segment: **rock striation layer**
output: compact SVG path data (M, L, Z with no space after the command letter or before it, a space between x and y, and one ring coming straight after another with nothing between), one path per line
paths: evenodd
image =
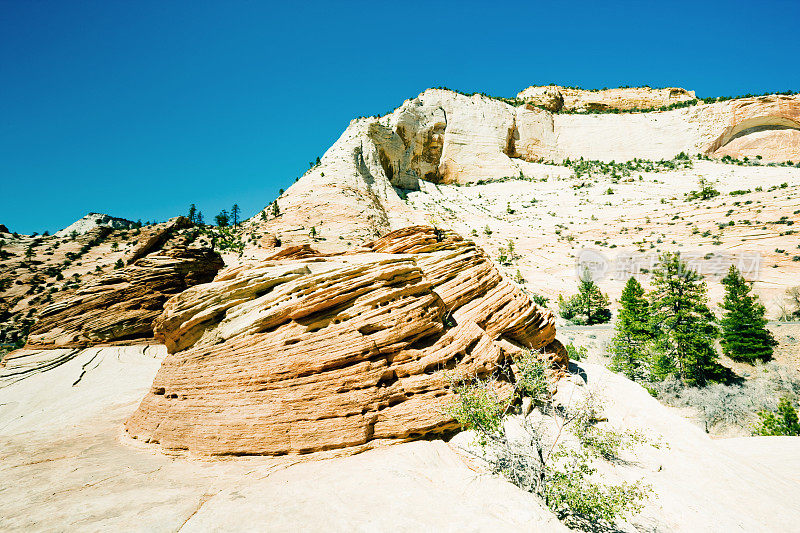
M305 247L298 256L227 268L219 273L213 283L195 286L169 300L156 324L156 336L166 344L169 353L144 400L125 425L130 435L169 450L185 450L202 455L295 454L335 449L359 450L379 444L409 440L454 429L456 423L442 411L450 393L447 373L486 375L523 348L541 349L558 366L568 363L563 347L556 340L553 314L537 306L513 284L503 279L488 257L473 242L426 226L398 230L349 254L311 256Z
M646 87L631 87L595 90L588 90L551 85L549 86L531 86L519 93L516 98L544 107L550 111L601 111L614 109L621 110L636 110L658 108L681 102L689 101L696 98L694 91L673 87L657 89Z
M74 348L91 346L97 344L153 338L153 321L161 313L164 303L172 296L192 286L212 280L219 269L224 266L219 254L208 249L177 247L145 256L126 268L113 272L46 307L38 316L28 338L26 348Z

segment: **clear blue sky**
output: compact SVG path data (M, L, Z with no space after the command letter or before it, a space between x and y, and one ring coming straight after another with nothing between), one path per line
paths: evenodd
M587 88L624 85L683 86L708 96L800 89L800 3L796 0L748 2L552 2L372 2L116 1L74 1L0 0L0 222L21 233L55 231L92 210L133 219L165 219L185 212L189 203L196 203L207 219L237 201L247 217L267 204L333 143L354 116L385 113L432 85L509 96L532 84L556 83Z

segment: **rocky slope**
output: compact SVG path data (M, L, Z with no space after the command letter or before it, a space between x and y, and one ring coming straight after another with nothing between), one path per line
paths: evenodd
M79 301L87 301L91 292L98 306L94 313L103 314L101 307L111 303L124 306L118 297L128 294L123 291L104 301L96 295L102 292L111 294L122 286L116 282L110 286L108 280L122 280L127 273L121 275L120 270L149 254L186 247L196 250L210 247L211 239L206 228L194 227L185 217L177 217L167 222L129 229L116 229L105 226L94 227L83 234L71 231L64 236L26 235L12 234L0 235L0 352L24 344L28 333L36 320L50 305L57 304L64 308L54 316L59 318L46 327L50 329L59 327L57 322L68 319L73 312L76 317L88 311L85 305L73 305ZM133 311L135 304L127 304L129 312L145 314L153 312L153 300L147 305L138 300L144 306L137 311ZM153 279L147 282L148 287L164 282ZM113 335L127 337L123 330ZM178 290L181 285L175 284L171 291ZM177 263L183 260L167 259ZM85 326L90 329L98 324ZM137 280L141 280L141 274L137 274ZM101 216L110 219L115 217Z
M131 266L108 274L65 297L58 299L38 313L36 322L30 331L27 348L64 347L83 347L112 342L131 342L153 338L153 322L160 314L167 299L194 285L211 281L219 269L223 267L223 262L219 254L208 249L194 249L182 247L176 247L165 251L153 253L135 261Z
M431 228L415 227L394 232L356 252L326 257L303 247L270 261L229 268L219 273L213 283L192 287L169 301L156 326L156 336L165 343L170 353L140 406L126 424L129 435L168 450L184 450L205 455L290 454L345 448L355 451L383 443L410 440L455 429L455 422L442 410L450 395L447 375L487 375L524 348L542 350L562 370L567 364L566 353L556 339L553 315L535 305L511 283L503 279L487 256L471 242Z
M485 471L452 441L417 441L367 451L359 455L318 460L335 452L319 456L242 457L199 461L156 453L121 434L121 426L149 389L166 351L161 346L86 348L60 367L13 382L0 377L0 491L3 503L0 524L2 530L128 530L132 524L149 531L247 531L256 523L275 531L355 531L372 530L419 531L428 528L444 531L565 531L552 513L528 493ZM581 364L576 370L587 375L588 385L600 391L609 406L604 414L614 426L640 429L651 438L660 438L662 447L642 446L630 460L614 467L625 480L645 480L655 491L640 514L618 528L622 531L743 531L792 531L799 511L796 476L800 455L800 438L779 437L714 440L671 409L660 404L639 386L596 365Z
M554 113L530 104L514 105L481 95L467 96L445 89L431 89L406 102L388 116L355 119L315 166L277 200L279 215L269 207L250 221L252 231L278 234L287 240L308 240L310 235L334 241L341 238L357 242L410 224L426 222L426 214L409 209L402 200L408 190L418 190L424 183L465 184L527 176L529 162L558 162L579 158L607 161L626 161L638 158L654 160L670 159L680 152L706 155L712 158L760 156L762 162L800 161L800 95L774 95L695 105L663 112L606 114L574 114Z

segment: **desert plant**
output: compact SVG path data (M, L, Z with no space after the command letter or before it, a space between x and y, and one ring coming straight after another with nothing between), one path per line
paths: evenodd
M215 221L217 226L221 228L229 226L229 216L227 210L222 210L219 214L215 216Z
M583 346L576 346L571 343L564 344L564 347L570 360L573 361L582 361L588 357L588 350Z
M699 190L693 190L686 194L686 201L701 200L706 200L720 195L719 191L714 188L713 184L704 178L702 176L698 181Z
M755 435L772 436L800 436L800 423L797 411L788 398L784 397L779 402L776 412L768 411L758 411L760 422L754 429Z
M608 296L602 293L597 285L585 270L579 281L577 294L567 299L560 295L558 301L561 317L576 323L589 324L596 324L608 322L611 317Z
M639 510L650 489L641 482L613 484L601 484L597 478L597 461L613 459L620 450L641 441L613 429L598 427L598 404L588 401L558 408L552 403L545 365L535 353L527 351L516 362L518 368L512 392L504 395L494 378L482 379L475 377L450 382L456 397L446 411L466 429L474 431L481 450L477 455L487 463L494 473L502 475L519 487L538 496L566 523L580 526L589 523L610 523L618 518ZM503 416L520 397L528 398L543 416L537 417L523 413L517 420L520 431L509 432Z

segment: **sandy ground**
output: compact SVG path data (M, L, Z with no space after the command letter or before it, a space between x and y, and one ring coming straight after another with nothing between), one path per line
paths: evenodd
M472 186L454 186L423 183L423 191L409 193L407 203L441 226L449 226L482 245L495 259L511 240L519 257L504 269L511 279L520 271L528 290L555 299L560 292L566 295L576 292L576 261L586 249L608 269L598 276L601 288L616 300L629 276L636 273L646 285L657 254L667 251L680 251L708 279L711 302L718 303L724 293L720 281L732 260L751 280L772 316L776 316L786 288L800 284L800 250L800 168L745 166L694 160L691 169L650 173L637 171L615 183L610 175L574 176L568 167L516 161L526 180L515 180ZM721 194L709 200L685 202L684 193L697 189L700 176L714 183ZM750 193L731 195L733 191L750 189Z
M249 457L209 460L163 455L153 447L137 443L123 434L122 424L148 390L163 355L163 346L88 349L56 368L14 382L10 370L0 382L0 530L7 531L253 531L560 531L563 526L531 496L506 482L475 470L462 456L442 441L416 442L375 450L356 456L308 462L306 457Z
M13 381L11 367L0 381L0 496L3 505L0 529L32 531L80 530L203 531L213 530L318 531L558 531L562 526L530 495L480 470L479 465L455 446L441 441L408 443L370 451L356 456L309 461L307 457L245 457L214 460L164 455L153 447L126 438L121 425L148 389L163 355L163 347L117 347L85 350L55 368ZM609 479L646 480L655 492L642 514L619 526L626 531L791 531L800 515L799 490L800 438L768 438L713 441L695 426L649 396L641 387L596 365L585 362L580 369L591 387L604 391L610 423L643 430L664 444L658 449L644 445L625 464L608 473ZM31 365L15 367L21 371L42 366ZM52 354L39 354L39 362Z

